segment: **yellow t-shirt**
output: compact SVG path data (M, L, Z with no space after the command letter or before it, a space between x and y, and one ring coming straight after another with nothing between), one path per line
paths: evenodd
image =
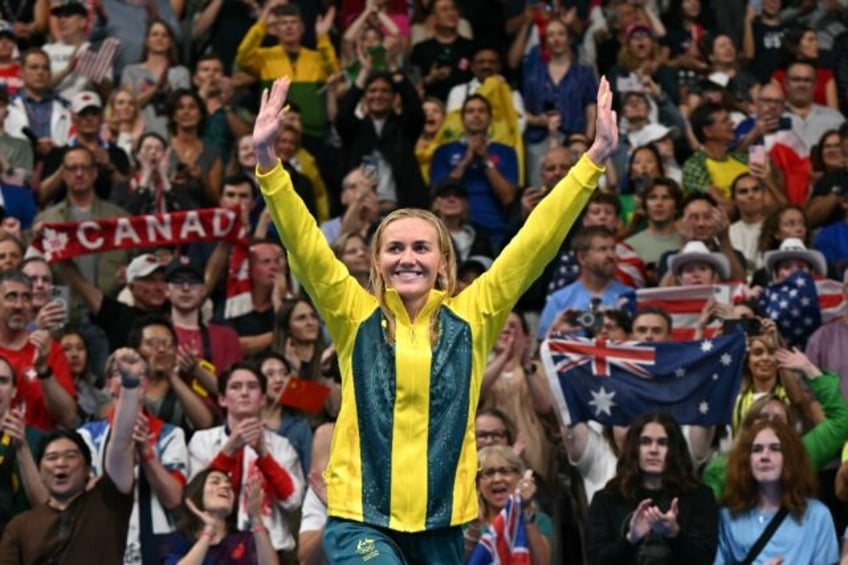
M729 154L725 161L717 161L710 158L706 158L705 165L710 176L712 185L720 189L727 198L731 198L731 186L733 182L740 174L750 172L747 164L737 160Z

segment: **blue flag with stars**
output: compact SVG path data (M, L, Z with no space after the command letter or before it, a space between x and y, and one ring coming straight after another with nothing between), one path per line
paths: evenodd
M741 328L729 334L701 341L656 343L619 342L554 335L543 343L542 354L553 394L566 425L593 419L605 425L628 426L636 416L653 411L665 412L681 424L712 426L730 424L733 405L739 388L746 351L746 340Z
M775 321L782 336L789 347L805 348L808 337L823 323L820 300L816 282L809 274L802 271L796 271L780 283L772 284L763 291L758 300L758 305L767 313L768 317Z

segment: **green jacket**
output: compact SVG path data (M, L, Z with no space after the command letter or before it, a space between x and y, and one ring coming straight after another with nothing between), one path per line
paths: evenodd
M848 435L848 403L841 393L839 376L829 372L825 372L819 377L808 381L810 387L817 400L821 403L826 418L802 436L801 440L815 470L820 470L825 465L839 455L845 439ZM727 454L720 454L713 458L707 466L702 475L703 482L713 490L717 500L721 500L725 492L727 479Z

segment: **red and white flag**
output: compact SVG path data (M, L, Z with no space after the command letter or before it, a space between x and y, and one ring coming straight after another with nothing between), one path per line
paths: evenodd
M97 51L93 51L89 49L84 50L78 57L76 68L76 72L85 77L94 84L99 83L110 74L121 43L118 39L110 37L104 40Z
M734 304L744 302L746 298L745 291L746 286L742 283L724 283L715 285L705 285L649 288L636 290L636 309L650 307L660 308L672 317L672 339L676 341L693 341L698 325L698 321L706 302L713 296L720 296ZM819 278L815 280L822 325L842 315L846 307L842 283L827 278ZM720 327L717 323L706 328L702 337L709 338L715 335Z
M664 287L641 289L636 290L636 308L640 309L649 307L658 308L668 313L672 320L672 340L677 341L691 341L695 339L695 333L698 328L698 321L705 304L711 297L720 295L729 299L733 303L744 301L745 297L744 291L745 285L741 283L725 283L716 285L703 285ZM715 335L719 327L707 327L702 337L709 338Z

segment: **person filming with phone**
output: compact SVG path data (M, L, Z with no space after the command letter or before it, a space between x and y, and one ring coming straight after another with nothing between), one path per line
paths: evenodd
M25 260L20 270L32 280L32 298L33 320L31 324L31 329L37 329L56 330L68 323L68 309L69 293L68 288L54 285L52 271L46 260L41 257L34 256Z
M811 181L811 167L809 154L803 150L800 154L796 148L806 146L793 127L793 122L787 110L783 88L774 83L767 83L761 87L754 101L754 114L735 127L737 144L736 149L741 152L747 151L749 156L749 168L752 174L767 184L767 188L776 190L780 194L794 202L806 194Z

